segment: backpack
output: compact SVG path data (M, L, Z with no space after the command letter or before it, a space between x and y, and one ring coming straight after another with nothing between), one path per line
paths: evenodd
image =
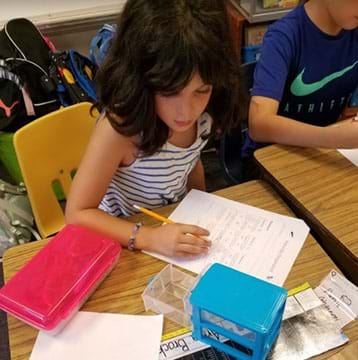
M5 250L12 246L28 242L34 238L38 241L41 237L40 236L33 227L33 218L30 203L26 194L26 190L24 186L15 186L7 183L0 179L0 257L2 256Z
M112 41L117 31L117 25L115 24L112 25L108 24L104 24L103 26L91 40L89 52L91 61L98 66L102 64L109 51Z
M54 84L49 75L49 70L50 60L49 56L50 48L46 41L38 30L31 21L23 18L11 20L6 24L0 34L0 130L14 131L36 118L55 110L60 106Z
M92 102L96 101L96 93L93 79L97 70L97 66L88 58L72 49L68 51L58 52L51 53L50 58L51 59L50 74L55 83L59 99L61 103L64 107L80 102Z

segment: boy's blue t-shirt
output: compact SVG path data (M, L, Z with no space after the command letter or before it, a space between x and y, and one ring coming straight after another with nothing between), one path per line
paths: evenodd
M343 30L336 36L332 36L323 32L311 21L302 4L269 27L264 39L261 55L255 70L253 91L251 95L268 97L280 102L278 114L314 125L324 126L335 122L343 110L358 83L358 28L350 31Z

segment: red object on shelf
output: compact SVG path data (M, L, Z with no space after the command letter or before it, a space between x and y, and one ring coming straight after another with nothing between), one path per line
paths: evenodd
M230 26L232 34L232 39L234 43L234 48L236 52L238 59L241 60L241 50L243 43L243 38L244 26L247 22L247 21L243 15L228 1L227 2L227 9L229 17Z

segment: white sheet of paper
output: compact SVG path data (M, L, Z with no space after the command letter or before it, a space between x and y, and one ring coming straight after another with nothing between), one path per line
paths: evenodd
M346 325L358 318L358 287L356 286L335 270L331 270L329 274L324 279L314 290L324 304L337 325L340 330Z
M58 335L54 336L41 332L39 333L31 355L29 360L76 360L80 359L93 360L105 359L106 360L117 360L121 359L126 360L157 360L162 333L163 315L145 316L102 313L81 312L76 315Z
M351 314L352 318L358 319L358 286L355 285L338 272L332 269L329 274L325 277L318 287L320 287L324 290L329 293L331 297L339 300L347 309L346 311Z
M308 311L317 307L323 304L314 291L310 288L307 289L298 293L294 295L296 299L305 311Z
M356 166L358 167L358 149L337 149L338 153L339 152Z
M284 311L283 316L283 320L289 319L290 318L304 313L304 310L298 301L296 300L295 296L288 296L286 302Z
M210 234L209 238L213 242L208 254L189 259L167 257L162 255L151 253L149 254L199 274L208 265L217 262L221 263L270 282L281 286L284 282L308 234L309 228L302 220L281 215L220 197L215 195L192 189L171 215L170 219L178 222L198 225L209 230Z

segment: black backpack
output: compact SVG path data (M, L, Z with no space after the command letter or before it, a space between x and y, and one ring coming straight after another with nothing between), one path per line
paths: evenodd
M55 110L59 108L60 104L56 91L56 87L49 75L50 59L50 48L41 34L31 21L23 18L10 20L0 32L0 130L14 131L36 118Z

